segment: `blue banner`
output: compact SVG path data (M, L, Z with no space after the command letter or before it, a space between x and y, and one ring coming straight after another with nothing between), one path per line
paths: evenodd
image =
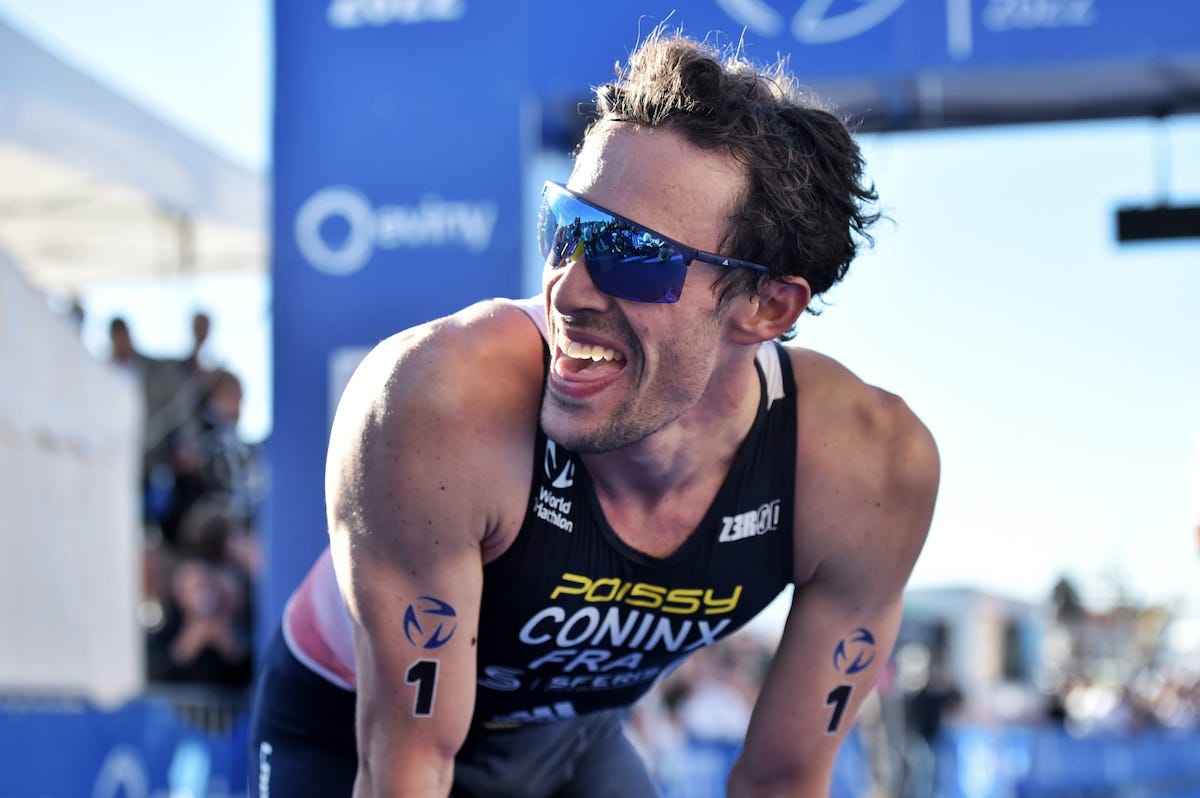
M946 123L970 123L990 103L1038 118L1127 110L1128 96L1165 109L1175 97L1195 97L1180 80L1200 68L1200 4L1187 0L698 0L607 0L495 2L476 0L289 0L275 5L275 98L273 178L274 401L271 458L274 493L266 525L267 561L259 628L268 630L326 539L322 475L330 418L345 380L366 349L390 334L487 297L520 295L532 282L522 271L537 268L523 252L532 223L530 204L542 177L566 177L563 154L580 132L576 107L647 32L660 22L721 44L743 40L746 55L761 62L788 54L794 73L853 114L894 127Z
M7 798L149 798L168 795L177 798L233 798L245 795L247 780L247 718L241 714L228 729L203 730L189 724L165 702L143 698L110 710L67 700L0 700L0 749L4 752L0 775L0 796Z
M1200 7L1189 0L944 0L714 0L687 3L643 0L636 2L579 2L568 16L542 3L532 47L538 55L537 83L529 89L542 93L579 93L612 73L612 64L630 49L636 39L661 21L699 38L714 36L717 43L744 41L749 57L765 62L780 54L790 56L793 71L804 81L886 83L921 74L1010 69L1010 79L1036 85L1033 69L1052 64L1088 65L1200 56Z
M527 78L513 64L513 40L492 34L520 22L503 4L473 3L469 13L456 13L453 3L405 3L406 12L428 6L425 18L388 17L387 3L309 1L280 3L276 15L276 106L274 128L273 291L275 408L271 448L274 491L268 527L268 570L259 628L269 630L279 617L284 602L326 541L323 483L324 456L332 411L346 378L365 350L391 334L488 296L516 296L520 277L520 110L516 94Z

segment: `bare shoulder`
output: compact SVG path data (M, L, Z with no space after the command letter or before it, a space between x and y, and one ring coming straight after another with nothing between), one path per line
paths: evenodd
M404 429L410 434L420 431L409 414L416 413L424 425L475 420L460 432L485 436L498 430L508 418L522 418L530 402L537 403L541 388L543 354L539 334L527 315L511 304L491 301L475 304L455 314L395 334L374 347L354 373L339 404L334 430L335 439L363 427Z
M797 380L800 429L800 452L810 465L821 465L823 472L844 463L860 478L881 480L889 484L897 480L913 479L917 486L936 476L937 454L936 445L929 430L901 397L865 382L833 358L806 349L788 347Z
M540 391L542 354L539 334L529 318L517 306L497 300L476 303L454 314L405 330L382 341L365 357L349 383L338 411L356 412L365 406L379 413L399 412L416 403L436 410L448 401L452 407L473 401L508 400L532 388L535 395ZM480 386L489 386L491 391L479 391Z
M508 302L490 301L473 305L457 313L394 335L374 347L355 372L341 398L331 433L325 485L332 533L384 528L369 517L373 508L402 504L405 512L444 510L459 517L464 534L479 539L509 514L502 498L509 473L522 503L528 487L528 468L520 469L520 458L530 459L542 386L543 354L540 334L526 314ZM473 502L448 503L447 496L469 495Z
M901 397L867 383L837 361L813 351L788 346L798 390L797 495L798 534L804 535L809 549L833 557L851 551L858 557L881 556L897 564L898 577L906 578L928 532L940 476L940 464L936 443L929 430Z

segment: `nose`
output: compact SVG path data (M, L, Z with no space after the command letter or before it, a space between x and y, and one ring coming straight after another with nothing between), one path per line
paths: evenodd
M568 315L584 310L602 310L612 301L611 297L598 289L594 283L588 271L581 241L563 256L557 267L545 266L544 279L549 290L551 302L560 313Z

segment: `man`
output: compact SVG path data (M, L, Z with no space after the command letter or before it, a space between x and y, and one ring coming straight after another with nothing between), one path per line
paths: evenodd
M367 356L347 388L332 429L326 481L331 544L291 601L260 681L253 730L252 795L392 796L479 795L641 796L655 789L621 730L621 712L690 651L729 634L794 582L790 615L727 788L735 796L826 796L835 752L892 647L900 620L902 592L930 524L938 475L937 451L927 431L898 398L866 385L828 357L778 343L815 296L841 278L868 223L874 193L861 183L862 157L847 131L831 114L806 104L783 73L761 74L689 40L658 33L643 42L618 80L597 90L597 118L586 134L568 184L545 188L538 232L546 259L543 296L531 303L489 301L392 337Z

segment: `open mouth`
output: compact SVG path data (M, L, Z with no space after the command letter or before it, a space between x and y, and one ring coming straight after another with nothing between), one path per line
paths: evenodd
M595 381L614 375L624 369L626 362L625 356L612 348L597 344L592 344L570 341L564 349L560 347L554 361L554 370L556 375L566 380L577 381Z

